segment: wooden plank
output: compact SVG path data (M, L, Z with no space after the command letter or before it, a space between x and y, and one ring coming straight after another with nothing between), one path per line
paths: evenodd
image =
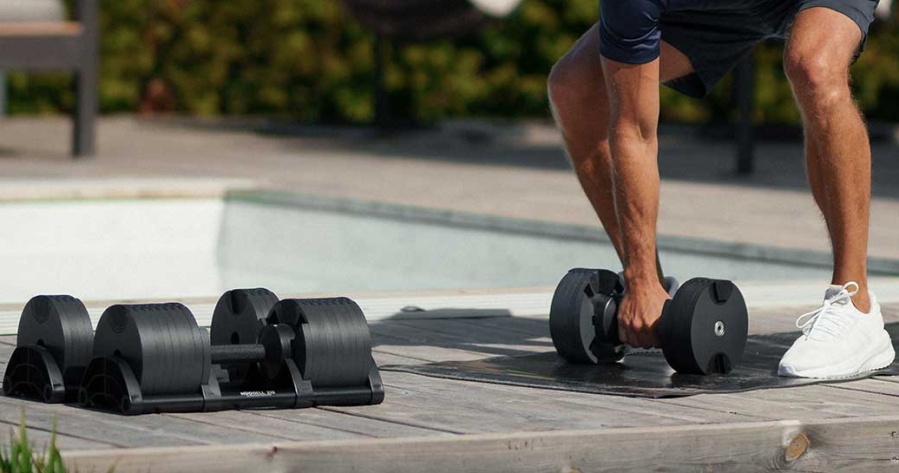
M109 443L95 441L66 435L56 434L56 446L61 450L77 450L108 449L116 446ZM33 427L30 425L27 426L27 434L28 442L39 451L44 451L44 449L49 443L52 435L50 431ZM8 446L12 435L18 435L19 423L0 421L0 448Z
M102 471L114 466L117 472L145 471L150 464L156 473L174 471L214 472L245 471L292 471L443 472L472 472L619 471L623 470L646 471L698 470L705 471L748 471L793 469L799 471L869 471L894 467L894 451L899 445L899 417L893 416L803 423L795 421L761 422L731 424L546 432L530 432L402 439L313 442L305 443L245 445L232 447L200 448L189 447L73 452L64 455L67 467L81 471Z
M81 34L83 30L81 24L77 22L0 22L0 37L35 36L77 36Z
M366 437L361 434L311 423L307 423L302 420L306 412L314 409L287 410L294 418L292 422L276 416L259 415L257 411L226 411L210 413L165 414L164 417L176 418L213 428L219 432L222 438L215 443L246 443L245 437L249 434L254 434L263 436L271 440L290 441L359 438Z
M884 395L845 389L856 382L830 386L818 385L779 389L758 390L744 393L724 394L706 394L682 398L658 400L662 404L674 405L705 410L713 410L774 420L787 419L796 419L802 421L812 421L845 417L856 417L886 415L899 415L899 404L893 399Z
M18 424L21 409L25 409L26 420L29 426L44 430L51 430L54 418L57 420L57 431L65 435L73 436L93 441L109 443L121 447L226 444L254 442L265 442L281 440L274 436L248 432L230 432L217 426L165 415L148 415L129 417L109 413L94 411L58 404L46 404L15 399L0 396L0 421ZM209 419L213 418L219 413L207 413Z
M882 377L877 377L873 378L875 379L882 382L893 383L899 383L899 377L893 376L884 376Z
M841 384L835 384L829 387L837 389L842 389L852 391L856 391L868 393L881 394L886 396L899 397L899 379L896 377L881 377L862 380L856 382ZM884 402L894 402L886 399L885 398Z
M651 400L577 393L567 393L530 388L429 378L405 373L383 372L383 377L387 392L386 402L379 406L349 407L329 407L324 409L412 426L435 429L451 433L475 433L523 430L559 430L651 425L674 425L683 423L736 421L747 417L732 414L662 405Z
M14 341L15 337L2 337L0 340L0 378L4 372L5 374L7 363L12 354L15 349L15 345ZM12 344L2 338L10 339L10 338L14 339Z
M304 426L319 426L354 434L359 437L378 438L385 438L408 437L443 434L438 430L402 424L376 418L358 416L351 413L338 412L318 408L314 409L290 410L266 410L252 411L254 415L274 418L289 422L295 422Z

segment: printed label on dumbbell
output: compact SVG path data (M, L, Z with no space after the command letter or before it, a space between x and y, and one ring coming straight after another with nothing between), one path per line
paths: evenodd
M242 391L238 394L243 397L253 398L274 396L277 391L269 390L267 391Z

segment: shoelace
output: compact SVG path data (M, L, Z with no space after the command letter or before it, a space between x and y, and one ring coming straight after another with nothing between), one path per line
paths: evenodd
M809 337L813 329L818 329L832 335L837 335L844 327L846 320L841 318L826 317L833 305L842 302L850 301L852 296L856 295L859 290L859 285L855 282L850 281L843 285L840 292L825 300L822 307L802 315L796 321L796 327L802 330L804 334ZM854 286L854 290L849 289Z

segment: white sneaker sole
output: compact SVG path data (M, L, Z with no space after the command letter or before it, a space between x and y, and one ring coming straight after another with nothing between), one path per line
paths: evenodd
M880 343L872 350L861 353L838 364L815 369L798 371L786 366L781 365L778 370L779 376L825 379L842 379L854 377L873 371L885 368L892 364L895 358L895 351L888 333L884 330Z

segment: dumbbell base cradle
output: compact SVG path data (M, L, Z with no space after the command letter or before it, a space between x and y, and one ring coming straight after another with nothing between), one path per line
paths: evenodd
M3 391L6 396L40 400L47 403L59 403L77 398L77 389L67 391L64 377L57 363L48 349L37 345L31 346L21 346L16 348L10 358L3 379Z
M114 410L126 415L168 412L207 412L234 409L275 408L302 408L323 405L359 405L378 404L383 401L384 391L377 368L373 368L367 385L343 387L314 387L310 381L303 379L293 360L285 360L279 376L273 380L245 383L254 389L245 389L226 382L220 383L214 368L207 383L201 386L196 392L183 394L143 395L136 377L127 362L122 358L113 356L94 359L86 369L79 395L79 402L86 407L96 407ZM250 373L252 381L265 379L260 373Z

